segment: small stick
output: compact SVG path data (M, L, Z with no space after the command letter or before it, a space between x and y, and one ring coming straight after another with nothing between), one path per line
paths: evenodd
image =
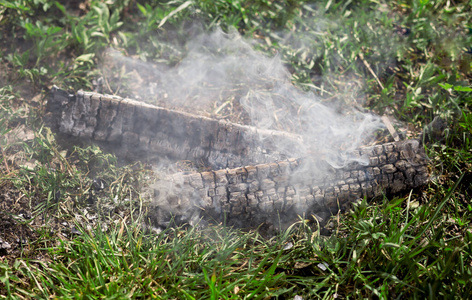
M394 128L388 117L385 115L384 114L381 118L390 133L395 141L397 142L400 141L400 138L398 134Z
M226 101L215 110L213 114L216 115L218 115L222 109L223 110L227 105L229 105L231 101L227 100L229 101Z
M383 84L382 84L377 76L370 66L370 64L365 60L362 52L361 51L358 55L359 57L362 61L366 67L373 76L383 91L384 87Z
M2 154L3 160L7 173L8 174L10 174L10 170L7 162L5 153L2 146L0 144L0 150Z

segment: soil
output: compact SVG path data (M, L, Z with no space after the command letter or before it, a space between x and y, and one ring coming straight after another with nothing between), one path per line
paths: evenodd
M41 227L37 220L32 219L32 214L31 203L33 199L27 197L21 192L9 181L4 181L0 183L0 258L14 259L14 258L28 256L35 246L35 242L39 236L36 230Z

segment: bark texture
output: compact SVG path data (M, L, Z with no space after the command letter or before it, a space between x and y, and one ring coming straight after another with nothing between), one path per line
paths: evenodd
M416 140L401 141L363 148L347 154L353 162L336 169L322 160L306 158L289 158L295 149L303 147L301 136L278 131L260 130L254 127L231 123L162 108L127 99L85 92L70 94L55 87L47 108L51 115L51 126L62 133L111 145L122 155L134 157L168 157L180 160L205 160L215 171L186 174L179 173L162 179L154 184L156 203L156 223L165 226L171 218L190 223L204 215L218 221L226 220L230 224L245 227L256 226L264 222L276 223L280 220L291 221L299 215L309 216L335 212L359 198L371 198L386 194L396 193L424 185L429 181L428 161L421 143ZM285 144L287 148L279 148L278 144Z
M311 161L307 159L290 159L274 163L183 175L175 174L169 178L156 183L157 207L164 212L158 216L158 223L164 224L171 214L180 218L184 222L199 218L201 213L219 221L225 220L230 224L245 227L257 226L262 223L276 223L280 220L286 221L295 220L298 215L309 217L313 215L322 215L327 212L332 213L336 212L355 200L365 197L369 199L386 194L392 194L421 186L429 181L428 162L421 144L415 140L395 142L357 150L353 155L370 157L368 165L352 163L342 168L334 168L324 162Z
M128 99L94 93L80 92L74 95L54 87L52 91L52 96L48 104L48 111L52 113L52 127L62 133L113 145L114 150L121 156L143 159L143 158L166 157L178 160L202 161L212 169L231 168L247 165L265 163L288 158L296 149L302 147L302 140L300 136L280 131L262 130L256 128L171 110ZM285 149L279 145L285 145Z

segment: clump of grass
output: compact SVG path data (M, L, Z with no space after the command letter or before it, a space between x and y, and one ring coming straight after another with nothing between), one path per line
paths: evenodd
M452 293L457 297L467 297L470 293L472 250L470 244L472 236L464 223L459 229L451 230L457 223L444 217L452 212L457 201L454 195L461 182L461 177L444 197L421 204L411 198L386 200L378 207L359 202L331 236L325 237L302 223L271 239L262 238L256 233L246 233L219 227L210 227L204 230L173 228L156 235L144 232L138 219L129 224L123 218L105 232L99 227L90 231L82 229L75 239L58 241L54 246L43 249L48 255L48 260L29 260L16 263L8 272L18 274L9 280L12 295L24 296L41 295L45 297L52 294L57 296L124 297L200 298L269 297L284 297L297 294L305 298L342 296L367 297L375 295L379 297L411 298L448 297Z
M205 298L219 299L232 297L238 294L271 295L280 294L280 288L275 288L271 291L266 288L276 285L290 286L284 280L285 276L281 274L273 275L283 251L277 244L260 238L256 235L238 232L221 232L221 228L210 228L204 231L186 230L179 228L170 229L158 235L145 234L139 226L126 224L124 219L104 233L99 227L91 232L84 231L72 241L63 240L53 247L45 249L53 261L31 261L12 267L24 277L23 282L12 279L18 285L12 294L27 296L37 294L45 297L52 294L61 297L75 296L106 297L153 297L178 298L183 297L192 299ZM268 251L273 251L274 257L264 256ZM28 292L20 288L21 284L29 287Z

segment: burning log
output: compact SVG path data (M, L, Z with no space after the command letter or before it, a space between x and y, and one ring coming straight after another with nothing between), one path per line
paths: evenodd
M327 212L335 212L359 198L371 198L386 194L396 193L424 185L429 181L428 161L421 143L416 140L401 141L359 149L347 154L354 159L344 166L336 168L323 161L307 157L295 159L290 157L294 148L303 148L302 138L298 135L246 126L175 111L118 97L82 92L72 95L55 87L47 108L52 114L52 127L62 133L113 145L120 154L133 157L168 157L178 160L204 160L214 171L171 175L155 183L157 224L164 225L174 216L184 222L191 222L203 214L219 221L225 219L228 223L244 227L256 226L264 222L293 219L298 215L308 216ZM289 147L281 149L276 147L281 140Z
M290 145L291 149L303 146L301 136L284 132L268 130L262 130L251 126L247 126L171 110L128 99L86 92L79 92L75 95L54 87L52 91L52 96L48 104L48 111L52 113L52 127L61 133L95 141L112 147L118 155L134 159L151 159L166 157L177 160L204 161L205 165L214 169L223 168L232 168L247 165L270 162L288 158L288 149L280 149L279 144Z
M199 211L213 219L220 221L224 219L230 224L245 227L257 226L265 222L284 220L296 220L298 215L307 216L336 212L352 202L365 197L369 199L383 195L396 193L425 185L429 180L429 175L426 158L421 144L416 140L388 143L358 150L352 155L369 157L369 164L351 163L343 168L334 168L324 162L311 161L307 159L293 159L272 163L184 175L178 174L158 183L156 187L159 194L157 206L161 211L164 207L163 214L158 215L158 223L163 223L170 218L170 214L180 217L184 223L201 216L192 208L199 207Z

